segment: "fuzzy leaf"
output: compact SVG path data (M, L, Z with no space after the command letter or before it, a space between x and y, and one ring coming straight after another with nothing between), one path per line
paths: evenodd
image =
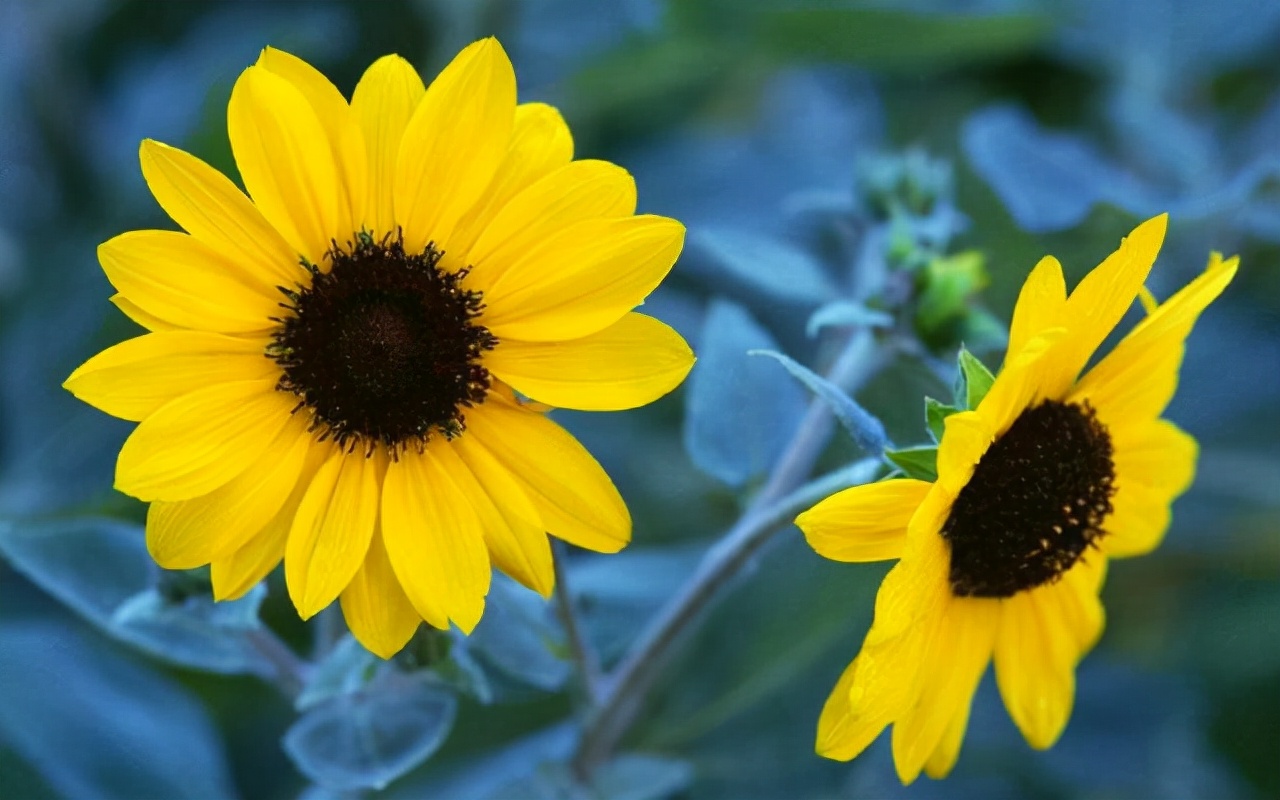
M785 355L772 350L751 350L749 354L768 356L778 361L795 377L827 403L840 423L863 450L873 454L879 453L886 445L887 439L882 423L863 408L839 387Z

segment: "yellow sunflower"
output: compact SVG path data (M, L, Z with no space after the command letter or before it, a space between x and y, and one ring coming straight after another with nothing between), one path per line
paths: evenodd
M1105 621L1099 593L1109 559L1142 555L1157 547L1170 521L1170 503L1193 481L1197 442L1161 416L1175 390L1186 339L1201 311L1223 291L1236 272L1236 261L1213 256L1206 271L1162 305L1149 305L1149 315L1081 378L1082 369L1139 295L1164 238L1165 215L1144 222L1067 297L1061 265L1050 256L1040 262L1024 284L1014 312L1005 364L978 407L947 416L937 455L937 481L892 479L839 492L798 517L797 523L814 549L829 559L850 562L898 559L878 591L874 619L861 651L839 680L821 714L815 749L829 759L855 758L889 724L898 777L909 784L923 771L935 778L947 775L957 759L976 686L992 658L1005 707L1032 747L1049 748L1063 731L1073 704L1076 664L1098 639Z
M517 101L513 67L498 41L487 39L468 46L427 87L405 59L389 55L372 64L348 101L323 75L297 57L270 48L237 79L228 106L229 141L248 197L223 175L190 154L150 140L141 145L142 172L158 203L184 231L133 231L100 245L99 257L121 310L151 332L103 351L74 372L64 385L78 397L111 415L140 423L118 454L116 489L148 502L147 547L160 566L179 569L211 564L215 597L235 599L283 561L288 591L301 617L309 618L338 598L353 634L372 651L387 658L407 643L420 621L470 632L481 616L493 566L547 597L554 588L548 533L587 549L613 553L630 541L630 516L608 476L578 441L541 413L551 406L588 410L626 409L649 403L678 386L693 364L692 352L676 331L633 310L667 275L682 247L684 228L673 219L635 214L635 184L627 171L604 161L573 160L571 133L554 107Z

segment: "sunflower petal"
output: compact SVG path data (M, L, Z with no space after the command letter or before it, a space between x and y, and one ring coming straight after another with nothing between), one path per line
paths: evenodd
M507 154L516 106L516 83L514 71L505 52L495 39L487 38L466 47L431 83L406 126L400 146L393 189L396 219L404 233L406 251L420 252L430 240L446 248L450 235L460 218L481 196Z
M693 366L694 356L688 345L678 333L660 321L637 313L629 313L618 322L603 330L580 339L558 342L540 342L504 341L485 356L485 366L502 380L529 398L557 407L584 410L621 410L646 405L677 387Z
M1017 355L1034 336L1044 330L1058 325L1066 303L1065 281L1060 263L1053 256L1045 256L1034 268L1022 286L1011 321L1006 359Z
M262 275L267 282L291 285L303 275L298 263L298 253L231 181L201 160L183 151L152 140L144 140L139 148L143 176L156 200L173 220L194 237L244 268Z
M116 306L124 315L141 327L152 332L183 330L180 326L174 325L149 314L121 294L117 293L109 297L109 302Z
M295 484L277 513L259 532L233 553L214 559L211 565L211 575L214 597L216 601L233 600L242 596L260 582L283 560L289 532L300 504L314 476L333 447L323 445L316 445L309 448L303 468Z
M278 374L279 367L264 355L264 342L197 331L173 331L148 334L122 342L103 351L83 364L68 377L63 386L84 402L121 419L140 421L166 403L180 396L212 384L240 380L264 380Z
M877 561L901 557L906 541L908 523L932 487L931 483L910 479L895 479L849 488L830 496L799 516L796 521L811 547L822 556L836 561L851 562Z
M1045 749L1056 743L1069 718L1074 700L1076 665L1084 651L1080 641L1097 637L1076 628L1064 610L1098 603L1096 595L1086 595L1080 582L1064 580L1018 594L1004 601L995 651L997 684L1009 714L1032 748ZM1100 620L1101 616L1085 611L1074 615L1076 624L1081 620Z
M957 761L966 731L972 703L965 703L951 719L937 747L923 766L925 773L932 779L939 780L946 777L951 771Z
M361 128L341 92L320 72L305 61L291 54L268 46L261 53L257 65L286 80L301 93L314 110L328 139L335 163L338 167L339 191L337 230L355 233L365 222L368 174L366 149Z
M550 341L580 338L608 327L642 302L670 271L683 245L685 229L678 221L662 217L644 215L615 219L595 219L575 225L550 238L507 269L486 292L483 322L497 337L531 341Z
M412 637L422 620L399 584L386 551L380 530L375 532L361 568L341 595L341 607L348 626L354 636L366 649L384 659L389 659L402 649Z
M1068 298L1063 314L1063 323L1070 328L1071 334L1063 343L1057 358L1045 365L1049 367L1042 376L1043 396L1060 397L1065 394L1096 350L1129 310L1147 278L1163 242L1167 227L1168 214L1162 214L1146 221L1133 230L1122 242L1119 248L1086 276Z
M1159 545L1171 521L1170 506L1174 499L1189 487L1194 477L1198 452L1196 440L1168 420L1158 420L1126 431L1114 441L1115 452L1116 490L1112 500L1113 511L1104 523L1107 534L1102 540L1102 549L1111 557L1132 557L1149 553Z
M379 497L378 463L376 458L337 450L331 454L312 479L293 520L286 549L285 574L289 593L300 616L308 619L329 605L350 583L364 561L378 519Z
M457 463L451 465L462 478L469 474L474 480L474 486L467 486L473 506L481 520L485 540L494 564L506 574L548 599L554 590L555 576L550 544L540 515L519 484L493 456L466 435L451 442L450 455L456 453Z
M625 504L607 474L574 437L541 414L495 401L475 409L468 415L466 436L472 437L503 466L533 504L552 535L583 548L599 552L618 552L630 541L631 519Z
M979 682L991 658L1000 618L1000 603L993 600L951 597L936 635L929 644L925 662L921 665L922 685L917 704L895 722L892 740L895 765L900 779L904 785L912 783L942 743L954 719L961 714L966 717Z
M1126 423L1153 419L1163 412L1175 391L1184 352L1184 343L1202 311L1220 295L1236 274L1238 258L1223 262L1216 254L1208 269L1149 315L1110 353L1082 378L1072 395L1073 401L1089 401L1105 425L1119 427Z
M604 161L584 160L568 163L527 187L495 212L468 253L466 260L472 267L471 279L483 288L492 285L519 258L559 232L577 223L594 219L613 219L633 215L636 203L635 181L625 169Z
M201 566L239 550L276 516L297 483L313 440L303 421L295 418L279 434L263 454L239 475L207 495L176 502L153 502L148 511L146 529L148 551L159 565L168 569L188 569Z
M290 419L294 402L292 396L276 391L274 379L223 383L199 389L167 403L143 420L123 444L117 461L116 489L142 500L185 500L207 494L235 478L257 460Z
M325 128L309 101L287 80L261 67L253 66L243 72L233 88L228 107L228 132L234 157L246 187L256 206L298 253L320 265L332 239L352 235L346 207L341 209L340 178L328 137L316 135Z
M384 540L397 578L418 613L432 626L447 630L451 621L468 634L481 618L492 575L479 517L460 492L458 477L441 462L434 450L447 450L448 444L420 452L407 452L389 466L384 487L382 511Z
M376 60L366 71L356 87L351 100L351 109L363 130L367 153L369 178L367 186L366 221L377 238L395 232L395 220L392 190L400 142L408 122L425 92L423 82L414 68L401 56L389 55Z
M98 246L98 257L108 279L122 295L145 312L178 327L218 332L237 333L265 331L274 325L270 318L278 314L280 295L274 286L241 271L223 255L189 235L171 231L141 230L119 235Z
M517 106L508 151L482 196L461 219L449 240L449 250L463 256L467 253L494 214L523 189L571 161L573 154L573 141L567 125L556 109L543 103L525 103Z

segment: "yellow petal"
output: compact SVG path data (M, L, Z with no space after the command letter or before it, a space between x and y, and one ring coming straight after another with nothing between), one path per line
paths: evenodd
M396 232L392 190L400 142L408 122L426 90L416 70L401 56L389 55L378 59L366 71L355 88L351 102L351 109L363 131L367 154L369 179L367 184L366 221L376 238Z
M503 341L484 356L484 364L491 372L529 398L557 407L584 410L623 410L645 405L668 393L682 382L694 363L693 352L678 333L660 321L637 313L629 313L610 327L580 339L552 342Z
M183 151L152 140L144 140L139 148L143 175L153 195L169 216L191 235L247 270L262 274L268 282L290 286L304 275L298 262L298 253L229 179L197 158Z
M567 126L557 109L542 103L526 103L517 105L511 138L506 155L481 197L459 221L448 242L448 251L458 254L461 263L494 214L523 189L571 160L573 155L573 141Z
M958 758L966 730L972 703L967 703L952 717L936 749L926 762L924 768L925 773L931 778L937 780L944 778L951 772Z
M960 714L966 716L981 677L990 661L1000 618L1000 602L994 600L951 597L936 634L929 643L926 659L921 666L922 686L916 704L894 723L892 740L895 765L900 779L904 785L912 783L942 743L954 719Z
M600 331L640 304L668 273L682 249L685 227L675 220L647 215L614 219L598 219L577 224L552 237L513 264L485 293L486 310L482 321L497 337L532 341L549 341L579 338Z
M905 546L908 523L932 487L931 483L910 479L896 479L849 488L830 496L799 516L796 520L811 547L826 558L846 562L875 561L900 558Z
M1058 325L1066 303L1065 282L1061 265L1053 256L1046 256L1037 264L1024 283L1018 297L1010 327L1009 340L1006 359L1015 356L1037 334L1044 330Z
M421 619L398 582L386 551L380 531L375 531L363 564L341 596L341 607L347 624L353 635L366 649L384 659L389 659L402 649L416 631Z
M281 295L275 287L242 271L220 253L188 235L172 231L142 230L121 234L100 245L98 257L108 279L127 299L147 313L178 327L229 333L259 332L268 330L276 324L269 319L278 314Z
M516 107L516 85L514 71L505 52L495 39L489 38L468 45L431 83L407 124L400 147L393 187L396 220L403 229L406 251L420 252L430 240L448 250L449 235L463 214L479 199L506 155Z
M258 459L289 420L297 398L275 390L275 379L221 383L190 392L162 406L141 422L123 445L116 464L116 489L142 500L185 500L205 495L233 479Z
M122 342L96 355L73 372L62 385L78 398L111 415L138 422L174 398L213 384L232 381L266 379L279 375L279 367L264 354L265 342L198 331L174 331L149 334Z
M1101 543L1103 550L1111 557L1131 557L1149 553L1159 545L1171 521L1170 506L1174 499L1189 487L1194 477L1198 448L1196 440L1165 419L1124 431L1125 436L1114 441L1115 493L1112 498L1113 510L1103 524L1106 534Z
M1119 248L1086 276L1068 298L1062 320L1070 329L1070 336L1063 342L1058 358L1046 364L1049 368L1042 376L1043 396L1060 397L1067 391L1097 348L1116 326L1131 306L1145 282L1162 244L1167 226L1167 214L1162 214L1141 224L1123 240Z
M565 430L539 413L505 404L495 400L468 412L465 436L471 437L498 461L516 481L537 510L552 535L581 547L599 552L617 552L630 541L631 522L628 510L609 477L590 454Z
M1087 628L1101 625L1101 613L1097 598L1081 581L1065 579L1004 599L995 653L997 683L1009 714L1032 748L1046 749L1056 742L1068 721L1074 700L1076 664L1086 649L1081 642L1096 640L1097 632Z
M936 637L949 592L946 581L946 557L940 536L910 538L905 556L888 573L877 594L874 620L860 652L824 708L820 721L816 749L820 755L839 760L851 760L865 749L886 726L900 718L915 702L920 690L918 674L928 643Z
M469 251L465 262L472 267L472 279L481 289L493 285L511 265L558 233L577 223L594 219L613 219L633 215L636 203L635 181L627 171L606 161L584 160L569 163L530 185L497 210Z
M458 476L443 464L434 451L449 449L447 443L427 447L423 453L406 452L388 467L384 489L382 511L384 540L397 578L418 613L435 628L448 629L450 621L469 634L482 616L492 574L480 520L461 492Z
M321 73L308 63L293 55L271 47L265 47L256 64L285 79L304 96L315 112L328 139L334 162L338 168L338 231L347 231L348 238L365 224L368 173L366 148L361 128L341 92Z
M456 468L482 524L485 539L494 565L523 585L549 598L554 590L555 580L552 554L541 516L520 485L497 460L471 437L463 435L454 440L449 448L441 448L436 452L452 451L445 459L450 470ZM448 461L455 453L456 463Z
M318 470L311 482L294 517L286 547L285 574L290 596L300 616L306 620L328 606L346 588L364 561L378 518L379 501L378 458L365 456L363 451L353 452L335 451Z
M294 418L279 434L263 454L239 475L207 495L177 502L154 501L148 510L146 531L148 551L160 566L170 569L191 569L232 554L256 535L277 515L297 483L313 440L303 419Z
M120 294L116 293L110 297L109 301L119 309L127 317L141 327L149 331L155 332L177 330L183 330L180 327L164 321L153 315L149 314Z
M1072 395L1073 402L1089 401L1105 424L1118 427L1128 421L1143 421L1155 418L1163 412L1175 391L1184 351L1184 343L1202 311L1220 295L1236 274L1238 260L1234 258L1224 262L1217 258L1207 270L1147 317L1109 354L1082 378Z
M211 576L215 601L232 600L242 596L260 582L283 560L289 532L300 504L316 472L334 448L332 444L316 444L309 448L301 473L278 512L262 529L233 553L214 559L211 565Z
M947 416L944 421L944 432L939 445L936 460L938 476L937 484L945 489L953 498L968 483L978 462L997 437L988 420L976 411L964 411Z
M308 100L289 81L259 66L246 69L234 85L228 107L228 131L233 154L245 185L256 206L296 251L318 265L335 237L342 243L351 236L349 215L341 205L339 172L326 136L319 135L325 128Z

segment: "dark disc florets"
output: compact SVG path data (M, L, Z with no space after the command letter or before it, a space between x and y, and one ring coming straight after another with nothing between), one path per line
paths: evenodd
M400 237L377 240L362 232L346 249L335 244L325 256L328 270L303 262L311 276L310 284L280 289L288 299L268 353L284 371L277 388L299 396L298 413L308 408L322 440L330 437L349 449L387 447L394 457L405 447L421 448L432 435L456 436L464 427L464 409L483 402L490 387L490 375L480 363L481 354L498 343L489 331L475 321L483 306L480 293L460 287L467 270L450 272L440 268L441 252L431 243L421 253L407 254Z
M1057 580L1104 534L1103 523L1111 512L1115 478L1111 437L1089 405L1046 401L1024 411L988 449L954 503L941 532L951 547L949 581L954 596L1003 598Z

